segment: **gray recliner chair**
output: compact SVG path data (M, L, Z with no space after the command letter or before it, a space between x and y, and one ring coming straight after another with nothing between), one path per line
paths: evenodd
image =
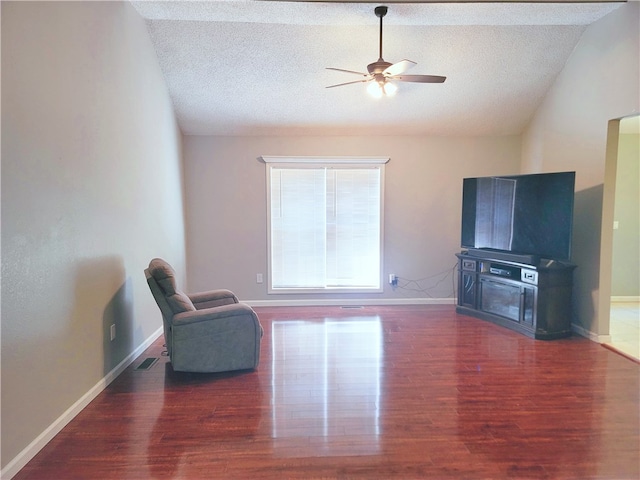
M250 306L238 302L237 297L231 291L221 289L193 294L185 294L177 288L175 270L165 261L155 257L144 271L151 291L162 313L166 345L173 369L177 371L198 372L217 372L257 368L259 362L260 346L263 330L256 314Z

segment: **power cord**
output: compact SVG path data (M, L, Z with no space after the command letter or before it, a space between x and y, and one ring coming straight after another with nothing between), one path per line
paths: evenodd
M455 298L456 291L455 280L455 273L458 263L456 262L451 268L423 278L417 279L408 279L403 277L397 276L398 284L394 289L399 289L407 291L420 293L434 299L434 295L430 293L444 282L451 276L451 284L452 290L448 293ZM424 285L425 282L432 281L438 279L432 285Z

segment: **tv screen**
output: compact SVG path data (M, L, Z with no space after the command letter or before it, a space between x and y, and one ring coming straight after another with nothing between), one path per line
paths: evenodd
M463 192L461 246L465 248L497 250L517 254L534 255L544 259L569 260L571 255L571 248L575 178L575 172L560 172L539 174L469 178L463 179Z

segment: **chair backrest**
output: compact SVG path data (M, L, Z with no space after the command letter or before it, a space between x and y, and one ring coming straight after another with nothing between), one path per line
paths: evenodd
M189 297L177 287L175 270L165 261L156 257L150 263L148 269L150 274L155 280L165 297L168 304L174 314L183 312L195 310L195 307Z
M171 354L172 347L171 330L171 320L173 316L173 313L169 305L163 292L153 276L151 274L148 268L145 271L146 279L152 294L162 314L163 320L163 327L166 347L170 356Z
M172 341L171 328L173 316L177 313L192 310L196 310L189 297L176 287L175 271L164 259L154 258L145 271L147 282L154 298L162 313L165 341L170 356Z

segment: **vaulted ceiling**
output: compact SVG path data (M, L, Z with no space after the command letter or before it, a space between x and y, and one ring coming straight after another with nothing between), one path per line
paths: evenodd
M398 93L393 97L375 99L366 94L366 84L360 83L333 88L327 86L360 79L357 75L325 69L329 66L366 73L367 65L379 59L379 22L372 3L302 2L226 0L197 2L181 1L163 2L133 0L132 4L146 20L182 131L190 135L390 135L415 134L438 135L515 135L523 130L568 59L586 27L620 6L617 2L559 3L388 3L388 14L384 17L383 58L392 64L406 58L418 63L408 73L447 76L443 84L398 83Z

